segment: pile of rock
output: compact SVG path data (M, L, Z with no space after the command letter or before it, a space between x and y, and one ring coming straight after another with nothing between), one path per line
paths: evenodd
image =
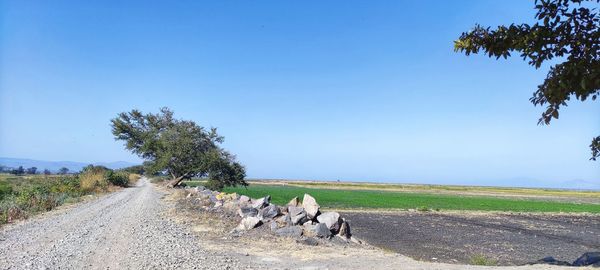
M197 187L185 190L189 191L186 198L196 200L205 210L220 210L237 213L241 219L239 225L231 233L237 233L250 230L263 225L269 226L270 230L278 235L298 238L302 236L329 239L337 237L346 241L359 242L352 237L349 222L334 211L321 212L320 207L316 200L310 194L305 194L301 202L297 196L290 201L284 206L272 205L270 196L254 199L244 195L222 193L209 190L203 187Z

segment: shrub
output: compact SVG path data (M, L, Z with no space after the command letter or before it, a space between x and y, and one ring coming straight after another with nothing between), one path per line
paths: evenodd
M497 265L497 260L485 257L484 255L479 254L474 256L470 258L470 264L475 265L489 266L493 266Z
M431 210L426 206L421 206L416 208L417 211L426 212L427 212Z
M125 172L119 172L109 171L106 173L106 177L109 183L113 185L123 187L127 187L129 183L129 174Z
M12 188L9 184L10 183L4 182L0 182L0 200L1 200L7 196L11 194L12 194L13 189Z

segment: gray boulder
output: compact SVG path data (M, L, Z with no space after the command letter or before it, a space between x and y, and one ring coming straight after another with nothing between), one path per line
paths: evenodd
M249 217L254 217L258 215L258 210L254 208L250 207L242 207L238 209L238 214L242 217L246 217L251 216Z
M336 232L340 229L341 221L339 213L335 212L327 212L320 214L317 218L320 224L321 223L326 225L329 230Z
M258 216L260 219L265 220L269 220L274 218L280 214L280 211L278 206L276 205L270 204L259 211Z
M290 216L294 216L298 215L302 213L306 213L304 209L305 208L299 207L289 206L288 209L288 214L289 212Z
M350 238L351 236L351 232L349 223L343 218L342 219L342 220L338 234L338 236L345 238Z
M289 213L287 214L285 214L276 218L275 220L278 224L280 228L281 227L292 226L293 224L290 217Z
M282 228L276 230L275 233L280 236L291 237L298 237L302 236L303 231L301 226L290 226L290 227L286 227Z
M600 252L586 252L571 264L574 266L588 266L592 265L595 266L600 266Z
M238 226L238 229L245 230L249 230L254 228L260 225L261 221L259 218L255 217L244 217Z
M304 209L305 208L299 207L289 206L288 208L288 212L290 216L291 221L293 225L301 225L305 222L308 221L307 215Z
M315 236L322 238L326 238L331 236L332 234L328 227L324 224L323 223L319 223L315 225L311 225Z
M252 201L252 207L257 209L261 209L266 206L269 205L271 197L269 196L271 195L268 195L262 198L258 199Z
M311 223L307 222L302 225L303 229L303 235L309 237L314 237L315 235L315 229L316 225L312 225Z
M303 240L297 240L298 244L299 243L305 244L311 246L315 246L319 245L319 240L313 237L309 237Z
M568 266L572 266L572 264L568 262L559 260L557 260L553 257L549 256L551 257L546 257L535 262L528 264L546 264L551 265Z
M314 198L308 194L304 194L302 204L306 212L309 219L313 219L314 218L318 215L320 206L319 206Z
M277 222L276 221L272 221L270 224L270 227L271 231L276 231L279 227Z
M291 217L291 221L293 225L301 225L308 221L308 217L307 217L305 212L302 212L301 214Z

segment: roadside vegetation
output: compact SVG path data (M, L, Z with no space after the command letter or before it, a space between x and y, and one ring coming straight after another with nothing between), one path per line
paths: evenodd
M225 188L224 192L235 192L255 198L259 198L267 195L271 196L273 203L278 204L284 204L294 197L302 197L305 192L318 199L320 205L325 208L346 209L417 209L421 211L450 210L493 211L530 212L564 212L568 213L577 212L600 213L600 206L596 204L586 204L533 200L500 198L487 196L473 196L408 192L402 192L367 190L321 189L291 186L273 185L251 185L246 188L242 187L233 187Z
M119 187L126 187L134 184L140 176L123 171L115 171L99 166L93 166L89 165L79 175L16 175L0 174L0 224L10 223L16 220L23 219L35 214L51 210L60 205L80 200L82 196L93 194L99 194L115 190Z

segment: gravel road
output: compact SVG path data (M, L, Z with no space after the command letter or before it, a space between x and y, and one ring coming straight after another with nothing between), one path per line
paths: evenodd
M167 268L190 269L214 269L243 268L237 258L204 250L198 245L198 240L184 228L161 215L165 205L160 200L162 194L155 190L146 178L142 178L136 187L128 188L66 210L60 210L17 224L0 229L0 269L163 269Z

